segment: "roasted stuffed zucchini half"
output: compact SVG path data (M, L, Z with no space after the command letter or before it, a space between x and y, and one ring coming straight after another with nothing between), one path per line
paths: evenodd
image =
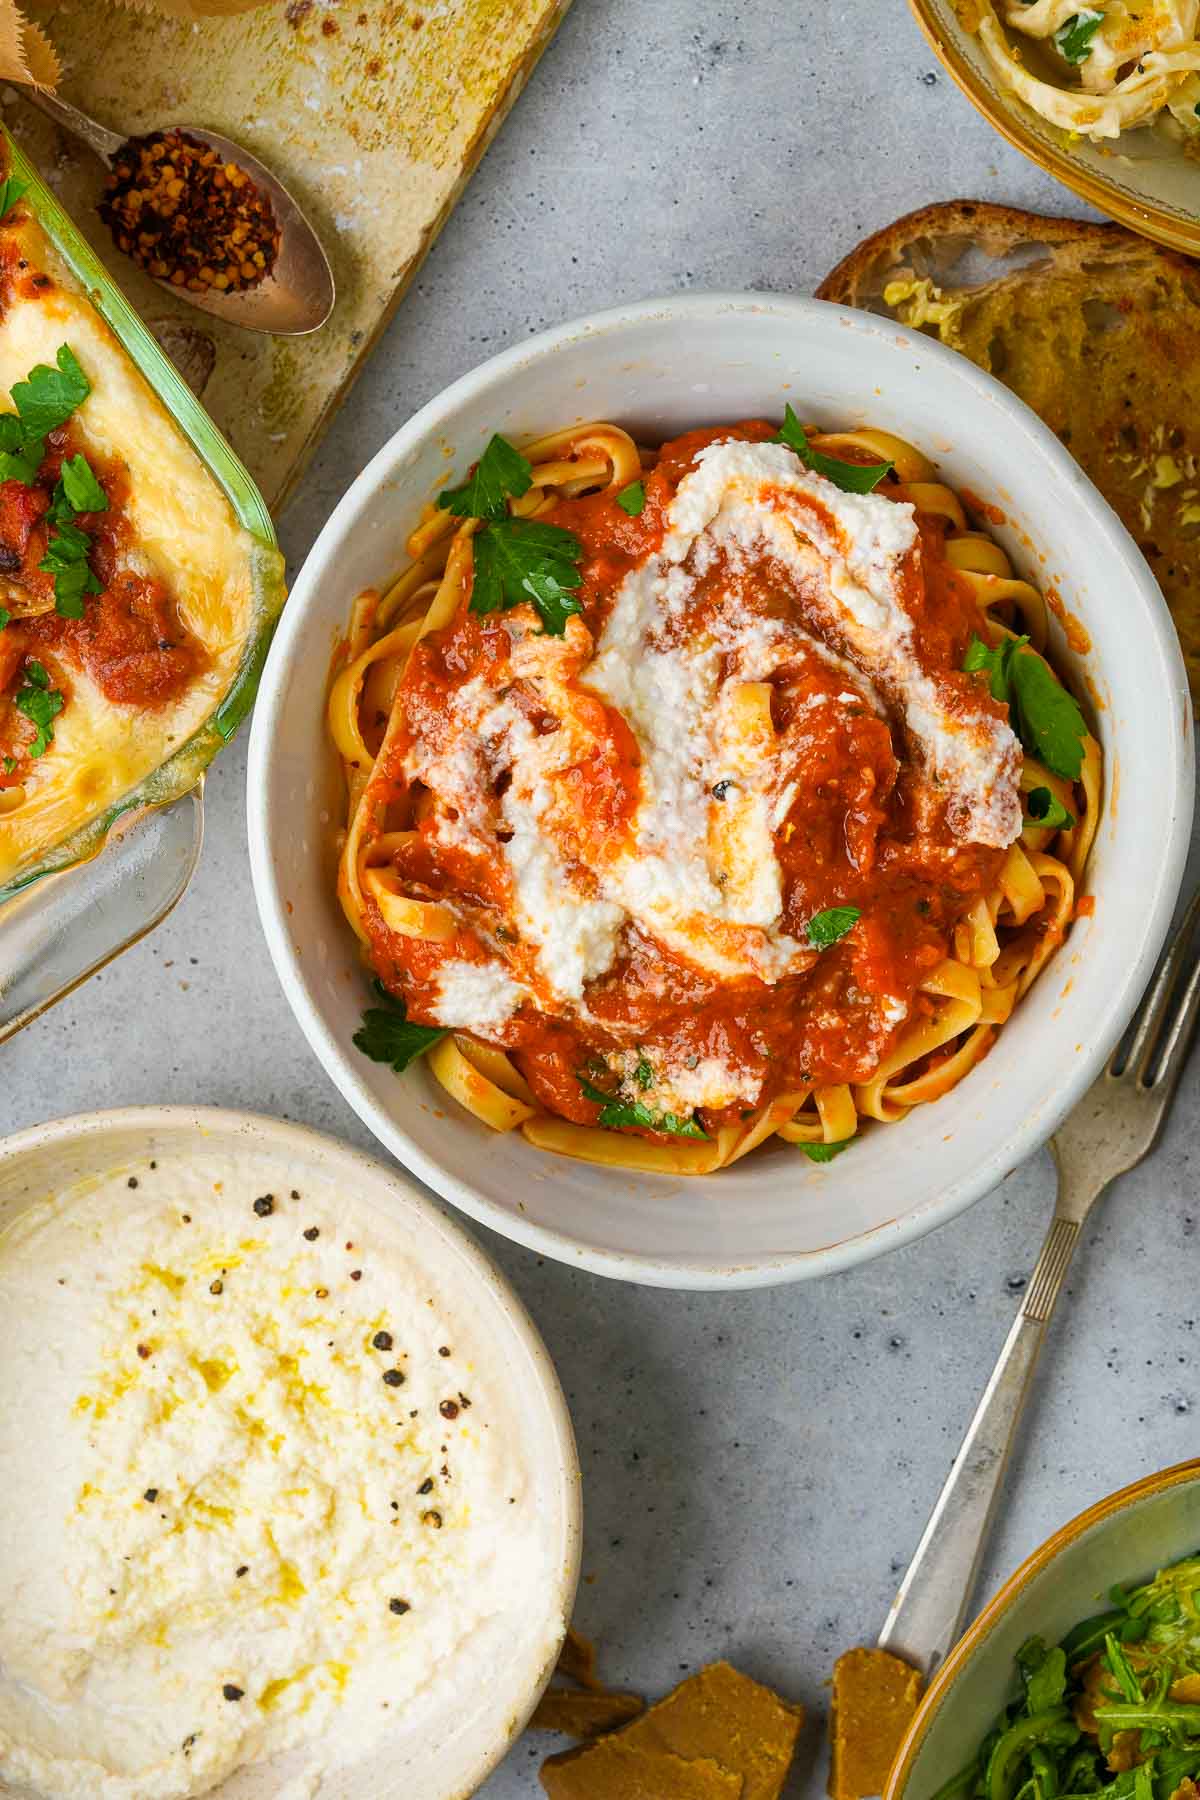
M9 141L0 223L0 902L38 878L95 855L119 817L173 800L191 788L249 711L284 592L282 562L266 507L244 468L32 168Z

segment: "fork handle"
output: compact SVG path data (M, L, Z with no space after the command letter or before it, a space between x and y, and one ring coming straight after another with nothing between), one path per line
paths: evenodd
M1043 1339L1078 1237L1080 1223L1055 1213L1024 1298L918 1546L903 1579L880 1636L879 1645L902 1656L928 1677L933 1674L958 1638L974 1588L1006 1465Z

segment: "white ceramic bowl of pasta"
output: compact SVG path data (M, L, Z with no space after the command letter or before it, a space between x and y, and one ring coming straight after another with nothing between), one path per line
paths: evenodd
M326 525L297 581L270 657L252 729L248 799L254 889L272 956L300 1025L331 1078L380 1140L415 1173L473 1217L543 1253L616 1277L682 1287L763 1285L826 1273L879 1254L954 1217L1046 1139L1096 1074L1141 993L1164 937L1181 877L1192 817L1192 723L1184 670L1166 605L1132 540L1068 454L1028 408L961 356L887 321L814 301L757 296L691 296L602 313L543 334L472 371L407 422L357 479ZM666 1178L589 1165L537 1151L516 1133L498 1137L456 1107L420 1065L400 1077L361 1056L351 1043L370 989L333 889L340 778L324 727L328 659L359 589L385 584L405 562L405 537L449 464L462 471L497 429L518 442L579 419L612 418L653 443L698 425L781 414L785 400L824 426L870 423L908 438L936 461L943 478L990 500L1008 520L995 531L1021 572L1055 591L1092 640L1087 655L1072 654L1059 631L1051 653L1090 704L1106 765L1106 803L1086 882L1096 904L1006 1024L989 1056L950 1094L892 1127L865 1132L852 1153L819 1168L785 1145L768 1146L710 1178Z

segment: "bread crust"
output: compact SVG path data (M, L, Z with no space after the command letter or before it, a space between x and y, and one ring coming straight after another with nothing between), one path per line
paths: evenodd
M926 240L931 246L954 238L975 243L990 256L1001 257L1026 244L1042 244L1051 252L1074 251L1071 261L1077 261L1080 251L1163 262L1180 270L1192 269L1188 259L1114 224L1048 216L992 202L963 198L930 204L906 214L866 238L837 263L816 289L816 298L862 308L879 295L871 293L874 284L882 285L879 274L903 265L905 250Z
M1200 704L1200 264L1111 223L1052 217L982 201L961 199L927 206L896 220L857 245L821 282L817 297L877 313L926 332L990 372L1032 407L1072 453L1136 540L1164 592L1180 636L1194 696Z

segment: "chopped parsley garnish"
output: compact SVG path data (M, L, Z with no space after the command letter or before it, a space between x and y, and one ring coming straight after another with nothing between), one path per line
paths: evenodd
M11 775L16 769L18 765L16 759L10 755L6 754L3 758L3 768L5 773Z
M891 461L866 465L845 462L811 448L804 430L791 405L786 404L783 427L771 441L785 444L794 451L808 468L828 479L844 491L862 494L870 493L894 467Z
M653 1085L653 1070L651 1065L644 1055L640 1055L634 1071L634 1079L638 1087L645 1090Z
M1072 829L1077 821L1048 786L1040 786L1031 790L1027 797L1027 817L1023 823L1049 829Z
M81 453L62 462L60 473L60 482L62 497L74 512L98 513L108 510L108 499L85 455Z
M616 495L616 503L631 517L639 516L643 510L646 502L645 484L640 480L634 480Z
M532 464L500 434L494 434L465 483L440 495L437 505L458 517L500 521L507 516L507 499L520 497L528 491L532 481Z
M45 436L65 423L91 392L90 384L69 345L62 344L56 354L56 367L37 364L23 381L13 384L11 395L16 411L0 415L0 481L16 480L29 487L35 483L46 452ZM56 611L65 618L82 619L84 594L103 591L87 562L92 541L71 522L77 513L107 511L107 498L84 455L65 459L46 517L53 528L45 555L37 567L53 576Z
M810 1160L817 1163L828 1163L848 1148L854 1139L848 1139L832 1142L803 1142L798 1146Z
M1103 13L1092 9L1084 9L1068 18L1053 34L1054 45L1068 63L1077 66L1086 60L1092 54L1092 40L1104 19Z
M837 942L850 931L861 916L861 909L854 906L830 908L817 913L808 921L807 934L810 943L818 948L826 948Z
M21 177L10 173L0 184L0 219L4 218L17 202L28 190L30 183Z
M583 609L572 591L582 584L578 567L584 549L576 535L556 525L508 516L508 500L526 494L532 482L532 464L501 435L494 434L465 484L440 495L437 505L459 517L484 521L473 543L474 573L470 609L483 615L529 602L537 609L547 633L562 636L569 616Z
M691 1138L706 1139L707 1135L693 1118L682 1119L671 1113L656 1114L640 1100L626 1101L596 1087L581 1075L577 1075L578 1080L586 1098L602 1107L597 1123L607 1129L637 1126L668 1134Z
M1087 728L1078 704L1035 652L1025 650L1028 638L1008 639L993 649L974 635L962 666L968 671L988 671L992 697L1009 705L1012 723L1023 746L1052 772L1075 781L1081 772Z
M84 617L83 599L86 594L102 592L102 586L90 568L87 559L92 544L87 534L72 524L64 522L56 527L49 540L46 553L38 565L39 570L51 574L54 580L56 613L71 620Z
M0 605L0 631L4 630L10 622L12 615L6 608Z
M62 693L51 688L48 673L40 662L30 659L24 667L25 683L14 695L14 706L36 726L36 734L28 753L32 758L41 757L53 740L53 720L62 711L64 700Z
M44 364L35 365L24 381L13 384L11 395L23 431L29 439L43 439L51 431L65 424L72 414L88 397L91 391L90 384L70 347L63 343L56 353L56 369Z
M581 603L571 590L581 586L582 577L577 566L584 552L579 538L561 527L534 520L508 518L491 523L474 539L474 577L470 605L473 612L485 614L531 601L540 615L547 634L563 635L568 616L582 612Z
M402 1073L416 1059L427 1052L446 1032L443 1028L424 1026L407 1021L405 1001L392 995L377 981L374 988L385 1005L364 1010L361 1028L352 1037L355 1047L372 1060L389 1064L398 1073Z

